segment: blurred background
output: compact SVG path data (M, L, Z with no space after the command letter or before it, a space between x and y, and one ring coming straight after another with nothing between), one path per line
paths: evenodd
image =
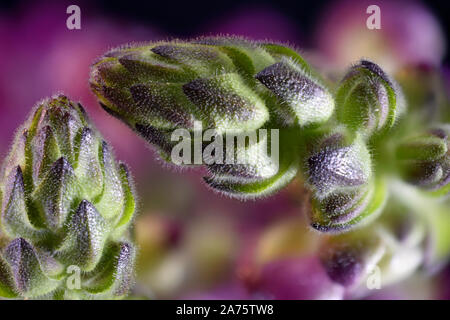
M63 92L83 104L104 136L114 147L118 158L128 163L135 178L140 204L136 225L136 235L140 249L135 297L163 299L245 299L324 299L357 298L342 287L330 281L316 256L321 236L309 229L306 222L304 202L307 193L296 180L285 190L272 197L256 202L241 202L224 198L207 190L196 171L178 172L164 165L155 152L125 126L102 111L88 87L89 67L93 60L112 47L129 42L194 37L202 35L231 34L258 40L269 39L299 47L305 58L331 80L339 79L350 65L362 57L372 59L397 78L412 93L426 96L428 91L414 87L417 78L429 85L437 74L444 93L448 93L450 86L450 60L447 48L449 31L448 9L445 2L393 1L235 1L231 0L202 2L188 1L73 1L2 1L0 7L0 153L3 158L7 153L15 131L38 100L58 92ZM431 273L415 272L404 280L360 296L369 299L450 299L450 268L446 265ZM66 25L66 8L73 3L81 7L81 30L67 30ZM381 9L381 30L366 29L366 7L376 3Z

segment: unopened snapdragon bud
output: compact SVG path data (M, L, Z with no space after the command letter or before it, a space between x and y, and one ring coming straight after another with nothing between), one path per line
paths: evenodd
M102 138L90 121L81 105L71 101L65 96L60 95L39 102L30 117L19 131L12 149L3 166L0 179L2 202L0 224L4 246L1 251L0 264L0 294L7 297L46 298L120 298L127 294L132 283L135 251L128 231L135 209L132 181L125 165L116 163L110 147ZM68 282L72 268L80 271L79 287L69 287Z
M440 196L446 196L450 191L450 138L450 125L441 125L429 130L425 133L408 139L399 144L396 150L396 155L401 175L407 181L423 188L433 195Z
M405 108L405 103L403 94L398 84L385 73L379 66L372 62L365 60L361 60L360 63L352 67L342 81L336 95L336 112L338 120L353 130L359 130L368 136L376 133L383 132L392 127Z
M250 135L266 129L268 139L263 137L254 142L247 143L248 149L225 148L224 153L249 156L247 164L225 163L217 161L213 164L202 161L193 164L206 164L211 175L204 179L210 187L227 195L240 198L252 198L272 193L287 184L296 174L298 167L298 146L292 138L292 130L316 126L327 121L332 115L334 108L334 99L325 87L313 76L309 67L299 54L290 48L278 45L235 38L217 37L185 41L158 42L115 49L106 54L92 66L91 87L105 110L124 122L148 141L157 146L163 158L178 165L170 156L177 143L172 140L172 133L178 129L185 129L192 138L196 130L196 123L201 123L201 137L206 130L213 130L217 140L222 140L225 146L227 134ZM279 153L280 163L267 158L256 157L258 151L265 148L274 141L271 129L279 130L277 150L268 149L268 154ZM201 153L208 147L203 143Z
M307 161L307 178L312 191L312 204L310 217L312 227L323 232L341 232L360 224L374 219L383 209L387 195L384 180L373 176L370 154L364 141L359 134L349 134L342 130L342 132L338 131L325 138L314 147Z

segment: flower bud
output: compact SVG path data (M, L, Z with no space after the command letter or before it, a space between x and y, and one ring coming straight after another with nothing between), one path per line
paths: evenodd
M233 197L250 198L267 195L284 186L296 174L298 165L294 163L298 147L288 136L292 136L291 131L320 124L328 120L334 109L334 101L327 89L312 76L309 67L297 52L289 48L273 44L253 42L237 38L220 38L204 38L185 42L177 41L152 43L116 49L107 53L92 66L90 83L102 106L106 111L123 121L147 140L158 147L162 158L174 163L170 156L177 144L171 138L176 129L185 129L191 136L196 130L196 123L200 123L202 130L214 130L216 138L224 141L228 132L244 135L261 130L280 129L280 163L275 163L270 159L256 159L255 155L269 140L263 137L247 150L228 147L224 152L239 155L247 155L251 160L245 165L225 163L194 163L207 165L211 175L204 180L214 189Z
M312 202L310 218L312 227L317 230L324 232L337 233L343 232L355 227L364 225L370 223L381 214L388 197L387 192L387 188L383 179L370 180L367 185L352 190L340 191L335 192L322 199L315 197Z
M373 177L371 159L370 154L360 134L350 134L342 130L338 130L324 139L314 146L307 161L307 180L312 190L312 202L310 215L311 225L314 229L324 232L341 232L360 224L373 220L381 211L387 198L386 187L383 179L379 177Z
M354 290L368 289L363 286L375 285L379 287L391 284L399 281L413 272L423 263L426 255L426 247L427 235L424 221L413 214L390 203L390 207L380 220L369 226L343 234L333 236L325 240L320 250L321 261L331 280ZM368 283L372 281L377 283Z
M299 67L295 64L288 60L284 60L268 67L257 74L256 78L278 97L283 102L282 106L286 106L286 113L301 126L317 123L325 122L331 115L334 110L334 100L330 93L314 79L309 76L308 72Z
M213 163L207 166L209 176L203 178L207 185L217 192L233 197L241 199L248 199L266 196L280 189L291 181L297 174L299 167L299 163L298 150L291 148L289 143L292 133L284 130L273 133L262 130L259 133L259 141L246 147L239 146L239 139L247 134L239 135L237 144L232 148L224 148L223 152L224 158L219 164ZM227 163L227 157L230 149L235 161Z
M401 174L406 181L422 187L432 195L439 196L446 196L450 191L450 150L449 145L450 125L442 125L430 130L426 133L418 136L407 139L398 145L396 152L396 156Z
M362 138L358 135L353 135L338 131L322 140L314 149L307 160L308 180L314 191L317 197L322 198L335 191L361 186L366 184L372 176L370 154Z
M392 127L405 108L405 104L403 94L398 84L387 75L379 66L372 62L365 60L361 60L359 64L353 66L344 78L336 94L336 112L338 120L353 130L360 130L369 136L375 133L384 132Z
M135 203L132 184L125 164L117 164L110 148L90 122L81 106L60 95L38 103L31 116L19 131L11 151L5 162L0 176L2 200L0 225L6 247L2 248L0 263L0 294L7 297L15 296L30 298L42 297L53 298L119 298L126 295L131 285L134 265L134 250L129 238L128 230L135 210ZM68 285L70 273L69 267L80 269L80 288L73 288Z

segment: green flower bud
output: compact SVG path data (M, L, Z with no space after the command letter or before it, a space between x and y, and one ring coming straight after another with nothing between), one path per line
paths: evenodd
M369 181L367 185L352 189L343 191L337 191L323 198L313 197L310 216L311 222L311 226L315 229L323 232L338 233L348 230L357 226L363 226L375 220L382 212L388 197L386 184L382 178Z
M310 217L312 227L323 232L341 232L364 222L372 221L381 211L387 197L385 182L383 178L373 176L371 156L361 135L347 133L341 130L335 132L324 138L314 146L306 163L307 180L312 191L312 203Z
M231 132L245 136L262 129L268 131L265 138L258 138L256 143L249 143L248 149L227 148L226 152L238 155L246 154L252 160L243 166L218 163L208 166L211 176L204 178L209 186L232 197L251 198L269 194L282 187L294 177L298 168L298 147L295 142L293 131L316 126L328 120L334 109L334 100L325 87L311 75L309 67L299 54L291 49L274 44L254 42L236 38L204 38L187 42L178 41L153 43L116 49L107 53L92 66L91 87L106 111L123 121L147 140L158 147L163 158L172 162L171 153L178 142L171 139L175 129L185 129L192 135L196 130L196 123L200 123L202 130L214 129L216 139L225 141L226 135ZM256 159L259 150L272 141L270 129L279 129L280 164L276 164L270 159ZM202 152L208 147L202 143Z
M289 119L293 119L302 126L323 122L329 118L334 109L334 99L325 88L324 88L303 69L290 60L285 60L267 67L256 75L256 79L258 80L277 96L282 103L281 107L286 106L286 112L289 116Z
M365 60L361 60L359 64L353 66L344 78L336 94L336 112L338 120L353 130L360 130L369 136L375 133L384 132L393 126L396 120L405 108L405 104L403 94L398 84L385 73L379 66L372 62Z
M337 190L351 188L361 186L367 183L372 175L370 154L361 136L337 132L327 137L315 146L311 155L307 160L309 181L317 197L322 198L331 193Z
M237 161L237 164L226 164L227 150L223 149L224 160L219 163L214 163L207 166L210 176L203 179L213 190L231 197L242 199L251 199L272 194L286 185L295 177L298 171L300 162L297 150L293 147L291 142L293 133L288 130L282 130L278 133L274 133L260 134L267 131L260 131L259 138L257 142L246 147L242 147L237 144L233 148L229 148L235 159L243 159L246 161ZM278 146L272 148L272 139ZM270 149L271 155L267 154L267 149ZM279 146L280 150L276 150Z
M90 298L119 298L126 295L132 283L135 251L128 231L135 209L135 199L131 180L125 165L116 163L110 148L90 122L81 105L72 102L66 97L61 95L38 103L31 116L18 133L12 149L3 166L0 178L1 193L0 242L0 296L9 297L69 299Z
M401 174L406 181L422 187L431 194L437 196L444 196L450 193L450 141L449 137L450 133L450 125L446 124L430 130L424 134L407 139L398 145L396 152L396 156Z
M312 205L310 215L312 227L323 232L340 232L360 224L373 220L381 211L387 197L385 182L379 177L374 177L372 171L371 156L360 134L349 134L339 129L336 132L322 139L319 143L315 145L307 161L307 180L312 190Z

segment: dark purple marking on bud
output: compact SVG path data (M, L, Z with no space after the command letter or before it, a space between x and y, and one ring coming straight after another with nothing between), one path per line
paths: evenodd
M30 210L27 209L26 198L27 198L24 183L24 179L20 165L10 171L3 195L3 203L1 221L5 232L11 238L22 236L26 236L33 239L40 232L31 225L28 214L30 214ZM35 212L31 212L33 215Z
M75 191L71 187L74 182L73 180L75 177L74 169L65 157L61 157L53 164L45 178L41 183L47 189L40 191L44 193L41 197L46 197L41 204L44 211L44 218L49 227L56 228L60 226L64 221L70 210L70 200L67 194Z
M247 179L257 179L262 178L258 173L256 168L254 166L243 164L213 164L208 166L209 171L214 175L221 176L230 176L238 178Z
M342 223L341 219L348 218L351 216L355 217L360 210L358 210L361 206L354 208L357 203L362 200L363 197L366 196L366 188L359 188L355 191L350 193L338 193L332 194L324 199L320 201L320 205L327 218L332 220L336 223Z
M7 261L11 267L14 276L17 289L21 292L25 292L29 290L30 282L32 281L31 277L33 276L34 270L32 269L40 267L35 253L33 248L25 239L21 238L17 238L12 241L5 250L5 257Z
M189 128L193 127L190 115L183 111L182 106L175 105L175 102L171 102L166 98L153 94L148 85L140 84L131 86L130 93L138 108L141 108L141 113L149 113L163 118L175 125L178 125L185 128Z
M82 200L75 213L71 218L70 231L74 237L75 247L70 250L70 254L72 255L73 263L79 263L82 267L98 260L102 251L103 243L107 235L106 223L93 205L88 200Z
M85 147L91 146L94 138L94 134L91 128L87 127L83 127L81 134L80 141L80 148Z
M444 174L444 170L440 162L413 162L408 165L406 176L406 180L411 183L421 186L428 187L426 186L431 186L442 179Z
M51 127L47 125L40 130L37 136L37 140L35 144L35 151L33 165L33 169L34 181L38 181L38 178L41 178L56 159L58 155L52 148L60 149L56 146L57 142Z
M358 160L353 155L349 155L351 152L351 147L345 147L338 149L332 149L328 148L317 153L308 159L308 163L310 182L321 192L336 186L344 187L361 185L366 183L365 175Z
M113 108L107 105L105 106L114 113L108 112L114 116L115 116L121 120L127 122L133 119L133 115L135 114L136 108L133 100L128 93L117 87L113 87L103 86L101 93L104 98L111 102ZM129 116L132 119L128 119Z
M158 61L154 59L143 58L140 54L135 54L131 53L121 57L118 59L121 65L127 69L131 75L133 75L144 82L151 80L163 83L168 82L185 82L190 76L180 67Z
M101 102L99 102L99 104L103 110L107 112L110 115L120 120L122 120L122 115L117 112L104 104Z
M5 181L8 177L10 173L9 169L13 168L19 164L24 163L25 159L25 155L26 145L28 137L28 129L23 129L22 133L18 137L14 144L10 154L4 161L4 164L1 169L0 181Z
M389 86L393 87L391 80L389 78L385 72L376 64L370 61L366 60L361 60L360 63L361 66L374 73L385 81L389 84ZM359 66L358 65L354 67L356 68Z
M349 194L340 194L332 195L323 200L321 203L323 210L330 218L334 216L339 215L345 212L353 207L362 197L362 193L357 195Z
M54 174L62 179L68 175L72 175L74 173L73 168L70 163L69 163L65 157L60 157L54 164L50 170Z
M210 48L206 47L188 47L173 45L161 45L155 47L151 49L152 52L161 56L165 58L172 59L176 61L183 61L187 59L200 60L206 60L204 61L212 60L216 60L218 56L216 52Z
M87 112L86 111L82 105L81 103L77 103L77 106L79 110L85 119L89 119L88 116Z
M336 216L330 217L330 220L335 224L344 224L349 222L357 217L366 209L370 202L371 198L370 196L366 195L361 203L358 204L354 207L347 210L346 212Z
M116 287L114 291L114 295L118 296L122 296L128 293L132 283L133 279L134 255L134 249L132 245L128 243L120 243L120 250L117 258L117 262L115 267L115 271Z
M333 224L325 225L318 223L313 222L311 225L312 228L323 233L338 233L349 229L353 227L351 224Z
M323 91L323 89L310 79L283 62L278 62L264 69L254 77L270 90L277 95L280 99L289 101L295 99L299 99L302 101L306 101L316 94L317 90Z
M114 160L112 155L110 151L110 148L107 142L103 140L102 141L101 147L102 149L102 154L101 152L102 158L101 157L103 166L106 170L110 170L114 169Z
M155 145L162 149L166 153L170 156L172 149L172 144L168 141L166 137L167 133L154 127L149 125L145 125L137 123L135 126L136 131L150 143Z
M221 115L242 121L252 120L255 116L255 112L253 107L248 102L238 95L220 88L217 84L213 84L210 79L196 79L182 86L185 94L204 114L208 115L215 111Z
M8 180L5 186L3 202L3 206L2 210L5 210L5 208L10 202L13 203L18 201L18 197L24 198L25 194L24 195L25 190L24 181L22 170L20 166L16 166L15 170L12 170L8 178Z

